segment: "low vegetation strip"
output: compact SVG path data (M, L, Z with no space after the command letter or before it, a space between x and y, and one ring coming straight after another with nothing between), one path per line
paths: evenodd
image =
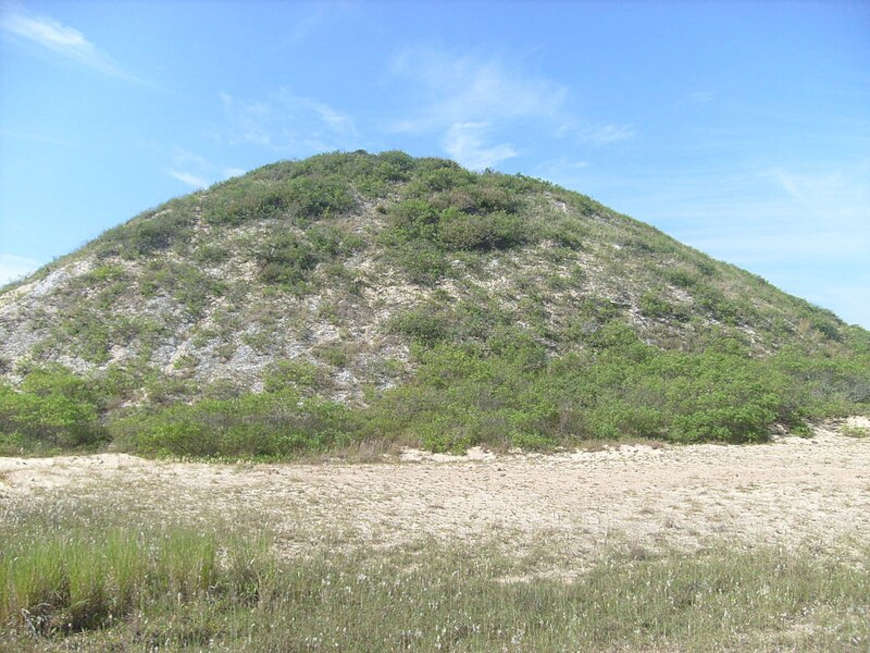
M58 367L32 369L19 388L0 384L0 454L13 455L99 449L106 447L148 455L267 460L286 460L338 450L363 442L421 447L434 451L461 451L479 444L499 451L514 448L550 450L596 439L646 439L684 443L711 441L738 443L766 441L775 425L806 433L806 420L870 413L870 356L818 357L788 349L767 358L754 358L732 341L700 352L667 351L641 342L628 327L615 323L597 331L590 350L551 358L541 344L517 334L496 332L483 343L462 345L431 339L435 331L407 321L400 326L420 338L415 348L416 371L406 382L390 390L371 393L368 405L350 405L323 398L317 368L296 362L274 364L264 373L262 393L243 392L192 401L117 409L119 386L115 378L101 374L86 380Z
M279 558L261 538L230 536L152 524L101 526L85 531L71 523L36 531L40 518L18 514L15 531L0 530L0 647L19 651L118 649L133 651L170 650L459 650L685 650L742 649L865 650L870 641L870 551L864 542L857 555L843 560L832 551L804 548L793 550L761 546L749 552L722 545L688 556L679 552L651 553L632 547L597 552L586 572L570 581L535 576L535 556L517 560L490 546L447 545L432 540L390 550L360 547L350 552L320 548L303 557ZM103 524L124 518L101 514Z

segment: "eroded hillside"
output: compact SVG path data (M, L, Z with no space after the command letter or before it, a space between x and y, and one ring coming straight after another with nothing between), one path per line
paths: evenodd
M812 348L837 348L850 332L835 316L778 291L761 279L684 246L648 226L618 214L582 196L534 179L496 174L472 174L445 160L413 159L400 153L323 155L300 162L275 164L145 212L0 294L0 367L14 379L17 366L55 361L79 372L120 368L176 381L176 388L220 382L243 388L261 388L264 369L281 359L311 363L334 398L361 400L365 386L388 387L407 370L412 340L487 340L494 331L533 338L554 354L578 349L603 324L619 319L631 325L644 340L667 348L697 349L727 333L763 354L795 341Z
M258 423L257 438L283 432L289 439L279 447L258 444L242 450L261 455L363 438L404 437L437 448L461 447L487 440L534 447L571 438L633 436L678 439L758 439L775 422L797 425L806 417L838 415L870 400L870 335L734 266L719 262L591 199L540 180L488 172L476 175L442 159L416 159L399 152L354 152L273 164L149 210L0 293L0 371L23 395L7 387L7 434L42 428L49 413L54 441L63 441L72 421L94 434L117 418L122 439L142 430L166 433L144 449L201 455L237 450L212 447L215 438L250 443L249 424ZM194 424L204 443L189 447L190 433L177 424ZM62 406L71 395L85 407L70 417ZM163 427L152 422L154 411L165 411Z

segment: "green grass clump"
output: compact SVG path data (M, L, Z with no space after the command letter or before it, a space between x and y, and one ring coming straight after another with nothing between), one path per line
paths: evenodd
M852 426L848 425L843 427L842 427L841 431L843 435L850 437L859 438L870 438L870 428L866 427L856 426Z
M198 201L196 194L186 197L174 199L156 208L144 212L124 224L106 231L102 236L87 248L93 248L98 258L117 256L127 259L149 257L176 246L184 249L189 241L194 220L193 208Z
M64 530L11 532L0 533L0 627L47 638L81 631L109 628L142 611L152 612L155 605L217 604L223 600L248 605L257 600L261 581L272 575L273 562L265 541L232 540L227 546L219 545L217 536L179 527L142 530L118 527L86 529L73 527Z

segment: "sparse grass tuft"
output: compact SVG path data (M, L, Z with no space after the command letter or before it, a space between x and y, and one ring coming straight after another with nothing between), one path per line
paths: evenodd
M844 435L848 437L859 438L866 438L870 437L870 428L866 427L845 425L847 426L842 427L841 432Z

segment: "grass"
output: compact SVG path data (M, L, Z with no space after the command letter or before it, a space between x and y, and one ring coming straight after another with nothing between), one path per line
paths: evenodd
M650 552L631 546L614 547L577 559L544 545L523 555L507 553L498 545L426 540L390 549L368 545L337 546L328 540L303 555L281 556L268 536L212 516L193 528L133 518L92 505L74 507L61 516L52 510L31 507L10 511L0 531L0 649L6 650L220 650L488 651L495 650L700 650L742 649L865 650L870 642L870 549L865 542L851 546L851 556L807 547L790 550L765 545L744 551L724 544L690 554L678 551Z
M866 438L870 437L870 428L866 427L846 425L842 427L841 432L845 436L857 438Z

